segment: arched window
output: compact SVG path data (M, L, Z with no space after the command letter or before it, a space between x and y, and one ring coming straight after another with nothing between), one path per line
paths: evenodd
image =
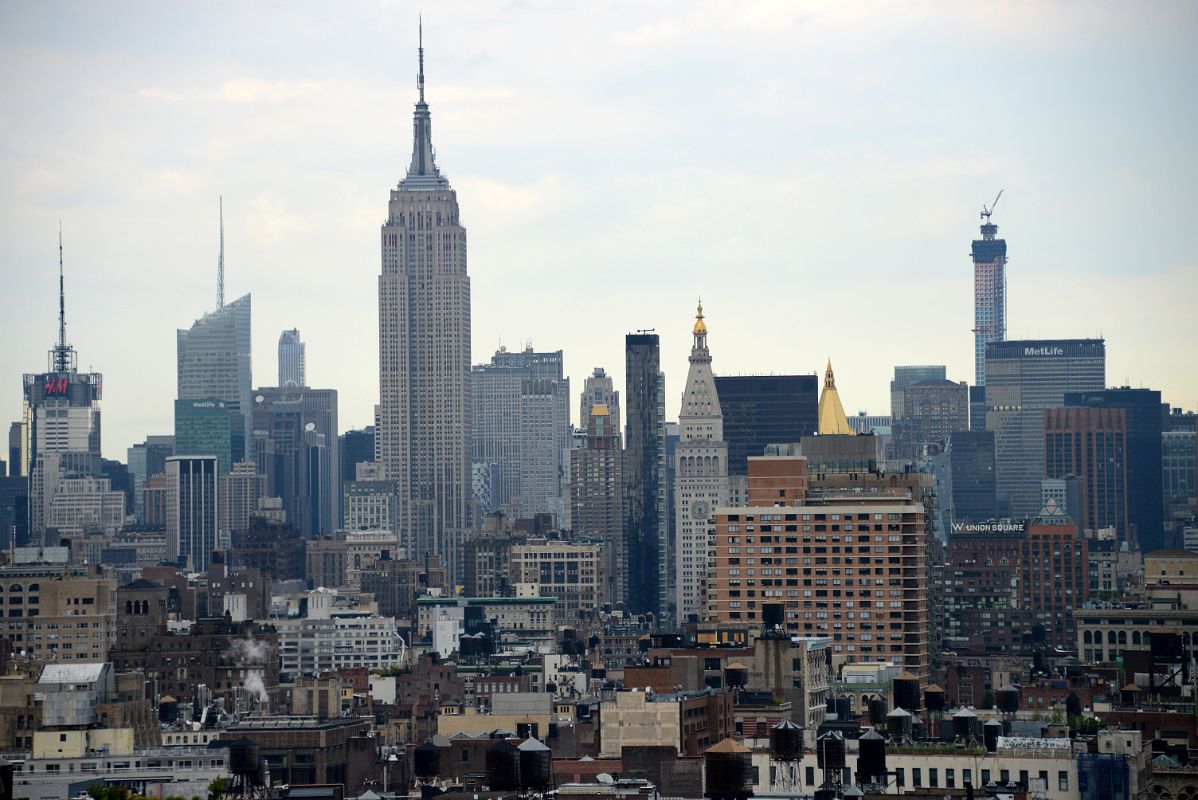
M1083 632L1083 644L1093 644L1092 636L1092 632L1088 630Z
M1107 640L1109 645L1116 645L1116 635L1115 631L1111 630L1112 631L1108 631Z
M23 592L23 588L21 584L15 583L9 587L10 594L11 593Z
M1118 645L1127 645L1127 635L1126 630L1120 630L1118 633Z
M1141 636L1139 631L1132 631L1132 644L1137 645L1141 644Z

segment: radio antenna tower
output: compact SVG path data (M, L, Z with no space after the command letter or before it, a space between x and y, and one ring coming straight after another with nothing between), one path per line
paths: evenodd
M223 194L219 201L220 237L220 246L218 260L218 275L217 310L223 308L224 304L224 239L223 216Z
M73 349L66 343L65 300L65 289L63 259L62 226L60 219L58 243L59 259L59 329L57 342L50 352L50 371L60 374L75 371L76 357Z

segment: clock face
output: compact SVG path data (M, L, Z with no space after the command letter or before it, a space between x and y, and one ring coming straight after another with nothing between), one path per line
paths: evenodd
M691 515L693 519L698 520L706 519L708 516L708 508L707 503L701 500L696 500L691 507Z

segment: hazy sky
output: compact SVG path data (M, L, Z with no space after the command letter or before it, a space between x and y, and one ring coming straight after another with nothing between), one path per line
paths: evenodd
M485 361L499 344L563 350L575 394L593 367L602 365L623 384L623 334L644 327L661 333L669 416L677 416L696 296L703 295L716 373L819 372L831 356L846 409L886 413L893 364L944 363L953 379L973 381L971 243L982 204L1006 189L994 217L1009 246L1009 338L1106 336L1109 383L1156 387L1175 405L1198 407L1198 4L1179 3L579 3L517 2L425 5L426 74L439 164L456 188L469 238L474 362ZM64 226L69 337L86 366L105 373L103 451L115 458L146 434L172 432L176 328L187 327L215 303L218 195L224 194L228 299L253 292L254 385L274 385L279 331L298 326L306 343L309 384L339 389L342 428L368 425L377 395L378 233L389 193L410 161L418 5L409 3L9 3L0 4L0 275L4 305L0 421L20 417L20 373L41 371L56 333L56 234Z

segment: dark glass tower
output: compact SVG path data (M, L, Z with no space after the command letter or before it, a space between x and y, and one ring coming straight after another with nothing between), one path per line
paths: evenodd
M747 475L747 459L752 456L762 456L769 444L793 443L816 432L819 382L817 375L771 375L767 376L716 376L715 383L723 415L724 439L729 448L728 475Z
M625 501L626 606L635 613L667 611L671 571L667 497L666 492L664 378L660 370L660 347L658 334L637 333L626 335L626 374L625 397L626 419L624 487Z
M1065 407L1110 408L1124 410L1126 429L1127 515L1130 537L1139 543L1143 553L1164 547L1163 528L1164 520L1162 474L1163 465L1161 393L1156 390L1123 387L1065 394Z

